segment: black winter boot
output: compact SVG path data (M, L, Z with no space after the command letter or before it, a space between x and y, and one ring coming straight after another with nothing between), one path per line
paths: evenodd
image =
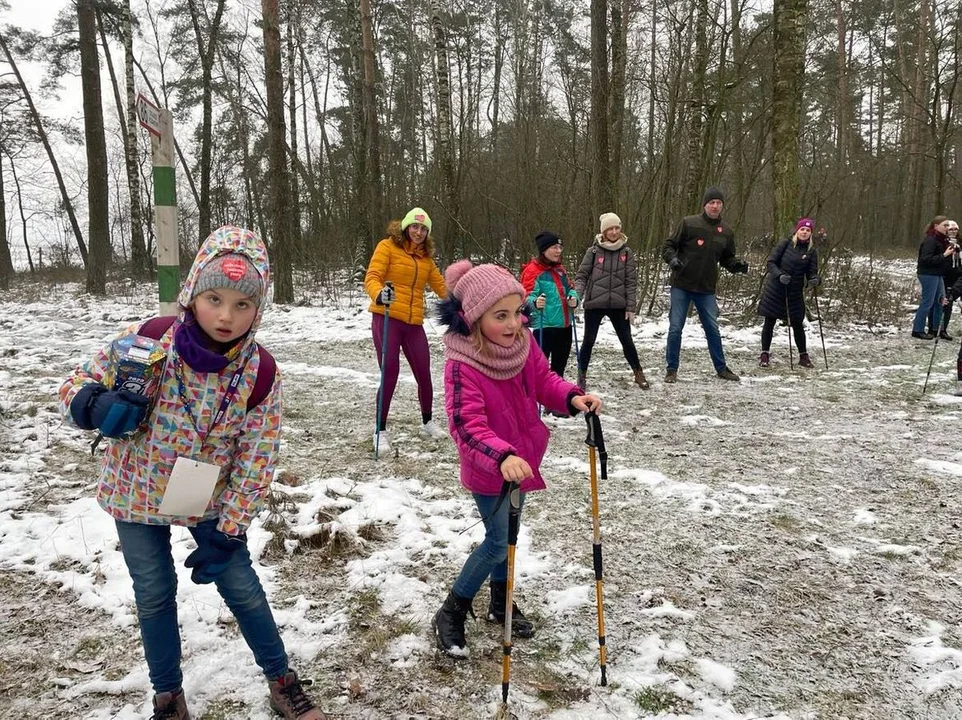
M465 621L468 613L475 617L472 606L472 599L462 598L450 592L440 609L436 613L432 621L432 625L438 647L451 656L457 658L467 658L468 654L465 637Z
M503 625L505 621L505 615L507 588L507 582L492 582L490 584L491 597L487 614L487 620ZM533 637L535 630L533 623L524 616L517 604L513 602L512 609L512 637L527 638Z

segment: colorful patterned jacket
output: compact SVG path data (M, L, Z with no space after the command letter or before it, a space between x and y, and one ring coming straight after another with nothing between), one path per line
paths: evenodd
M193 525L205 519L218 519L218 529L232 536L244 532L263 506L275 470L281 427L281 380L277 373L270 391L261 403L247 412L246 404L256 379L260 358L254 338L264 306L263 302L249 334L227 354L231 361L220 373L198 373L180 361L172 340L184 313L160 339L168 351L158 393L144 430L140 430L127 440L107 440L97 492L98 503L117 520L147 524ZM178 455L221 466L221 473L204 516L188 517L160 515L158 511L173 466ZM262 298L269 296L269 267L266 246L255 233L230 226L215 230L202 245L179 296L180 307L187 307L199 271L216 256L230 251L245 254L261 274ZM70 403L81 387L95 381L112 388L114 371L110 366L107 346L75 370L59 390L61 412L70 421ZM244 372L222 420L212 429L209 424L219 408L231 379L241 366ZM194 411L193 421L179 392L178 372ZM137 332L142 323L128 326L119 337ZM194 422L207 437L199 435Z

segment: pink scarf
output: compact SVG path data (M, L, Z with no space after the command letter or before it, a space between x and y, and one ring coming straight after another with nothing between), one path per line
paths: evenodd
M518 334L516 341L508 348L486 341L483 353L477 350L471 338L455 332L448 332L443 337L445 348L444 355L447 360L462 362L497 380L511 379L521 371L527 359L530 349L530 332L526 330Z

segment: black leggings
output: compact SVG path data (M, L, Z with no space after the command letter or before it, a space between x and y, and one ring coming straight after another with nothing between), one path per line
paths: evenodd
M610 319L622 347L625 358L633 371L641 368L639 357L631 335L631 329L626 314L626 309L586 309L584 314L585 320L584 338L580 350L579 367L581 371L586 373L590 361L592 350L602 319L606 316Z
M762 352L769 352L771 346L775 324L778 319L773 317L766 317L763 325L761 337ZM805 319L801 318L793 319L791 325L799 353L807 353L806 337L803 323Z
M570 326L561 328L557 327L550 327L533 330L534 335L549 363L552 371L563 378L571 350L572 342L572 332Z

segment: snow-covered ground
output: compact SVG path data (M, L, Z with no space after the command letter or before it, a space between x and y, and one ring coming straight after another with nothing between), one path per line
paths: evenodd
M957 344L940 343L926 396L921 391L933 344L911 340L904 328L825 327L829 369L825 370L816 326L808 331L817 370L789 371L785 328L778 328L772 369L756 368L759 326L722 326L730 365L744 376L740 385L716 380L696 318L686 328L679 384L662 384L666 321L659 317L640 320L634 333L653 390L636 388L608 324L602 329L588 381L604 399L609 478L600 488L609 685L600 687L585 421L548 419L554 433L544 469L550 487L526 503L517 559L519 604L539 626L535 638L515 642L509 707L520 718L932 718L962 717L961 453L956 424L962 416L962 398L953 397ZM435 651L429 621L471 547L481 536L472 502L460 488L453 444L421 438L414 383L405 365L390 419L395 455L374 462L371 437L378 374L364 302L272 308L258 337L274 353L285 378L285 438L272 515L264 513L249 536L295 668L316 680L313 692L327 712L342 718L489 718L500 701L500 628L483 621L487 590L475 600L479 621L469 621L470 660L456 662ZM43 289L21 285L0 302L0 631L0 718L139 718L149 716L149 688L128 578L111 521L94 500L97 465L88 450L91 437L62 423L54 394L69 369L129 322L152 314L149 288L127 289L105 303L66 285ZM189 534L177 528L172 549L178 566L186 693L195 718L269 718L266 686L214 587L193 585L181 565L189 549ZM442 412L439 328L429 320L439 416Z

